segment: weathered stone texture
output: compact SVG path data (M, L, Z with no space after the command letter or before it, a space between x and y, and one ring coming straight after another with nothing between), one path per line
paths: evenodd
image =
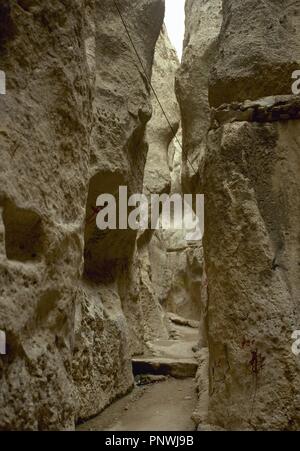
M158 193L169 192L171 184L168 157L168 152L169 146L174 136L174 132L178 131L180 119L180 115L179 106L175 94L175 75L179 66L179 62L176 53L169 40L165 27L164 25L157 42L151 82L156 94L152 91L151 95L153 114L151 119L147 126L147 140L149 148L145 170L144 181L144 191L146 194L151 193ZM170 125L167 120L162 111L163 108L170 123Z
M91 128L91 87L86 76L88 70L83 43L87 28L84 1L52 1L54 2L24 1L0 1L0 53L1 69L6 72L7 94L0 97L0 135L1 147L0 201L3 213L4 239L0 261L1 293L0 304L0 328L7 333L7 354L0 359L0 429L71 429L74 424L74 404L72 395L71 352L74 342L74 312L83 251L82 229L89 160L89 135Z
M199 158L199 183L188 185L206 195L204 252L208 287L207 326L209 355L201 352L198 379L200 401L194 416L200 430L299 430L299 360L291 353L292 332L299 327L299 275L300 242L299 235L300 203L299 196L299 121L297 115L297 99L290 98L292 72L299 61L299 26L297 1L283 7L282 2L231 1L223 0L223 21L220 36L215 28L217 40L214 58L210 60L211 74L190 84L186 82L200 65L203 46L201 36L206 33L200 25L208 2L191 2L195 9L187 8L187 23L194 37L195 49L193 60L186 59L186 69L179 80L179 96L182 100L184 148L191 154L190 145ZM213 108L212 129L208 134L205 145L199 144L197 126L208 128L208 118L203 122L202 114L196 111L194 128L190 127L184 112L188 101L202 103L207 101L207 83L209 79L209 99ZM204 380L209 375L209 391ZM188 39L186 53L189 54ZM192 93L192 85L197 95Z
M104 192L113 192L118 184L127 184L130 192L139 192L142 187L147 148L144 139L145 126L151 115L150 91L117 12L110 0L98 1L65 0L52 2L3 0L0 5L0 64L7 77L7 95L0 97L0 137L1 147L0 204L2 213L0 266L1 270L0 329L7 333L7 355L0 359L0 429L73 429L75 418L84 418L100 411L115 397L126 392L132 386L131 354L143 337L137 295L130 281L134 274L132 259L135 243L135 234L110 234L100 237L90 219L96 196ZM150 78L155 45L162 23L164 2L160 0L121 1L120 8ZM125 240L127 244L120 255L117 250Z
M186 25L182 63L177 76L176 91L180 106L182 119L183 139L184 152L183 157L183 192L198 192L199 179L198 174L199 159L204 152L207 132L210 124L210 111L208 97L208 80L210 71L214 62L218 47L218 37L222 22L222 0L187 0L185 8L186 12Z
M279 123L260 126L247 123L226 125L209 135L204 174L204 188L206 195L206 233L204 243L206 267L208 279L208 338L210 353L210 383L209 422L230 429L257 429L272 430L297 429L299 422L299 361L291 352L291 334L299 325L299 228L300 210L298 173L300 162L298 152L300 127L298 122Z
M144 319L142 307L138 295L134 257L136 233L130 230L98 231L93 214L97 197L104 193L117 194L120 185L128 186L128 195L142 191L143 177L148 147L144 135L147 122L151 116L151 107L150 90L144 73L132 47L116 8L108 1L96 3L95 26L95 52L94 57L96 70L95 95L93 104L94 116L94 126L91 138L90 179L86 210L84 278L82 302L78 309L78 314L83 314L83 322L79 324L76 330L75 353L74 363L77 394L79 405L78 417L83 418L93 415L100 411L116 397L126 393L132 386L131 356L143 350L145 330L151 318ZM151 76L154 50L163 20L163 2L159 0L127 1L120 4L121 12L140 57L149 80ZM83 367L81 362L83 354L88 357ZM102 327L94 327L99 323Z
M259 98L273 95L285 95L291 93L291 77L293 70L298 69L300 61L300 20L299 11L300 5L299 1L279 0L223 0L223 22L219 42L218 59L213 69L209 84L209 98L212 105L216 106L234 101L255 100Z

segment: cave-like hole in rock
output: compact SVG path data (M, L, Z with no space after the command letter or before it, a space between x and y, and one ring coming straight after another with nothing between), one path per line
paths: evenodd
M43 252L43 236L44 236L41 217L34 211L29 209L19 208L12 203L8 203L3 210L3 220L5 231L5 247L6 255L8 259L22 262L39 260Z
M86 280L97 283L114 281L121 270L126 268L134 250L136 231L129 229L121 231L118 227L114 230L111 229L101 230L97 227L96 221L97 213L96 202L98 197L102 194L111 194L115 197L117 210L116 216L118 220L119 187L126 185L121 175L101 172L92 177L89 186L89 190L86 208L85 230L84 237L85 241L84 258L84 276Z

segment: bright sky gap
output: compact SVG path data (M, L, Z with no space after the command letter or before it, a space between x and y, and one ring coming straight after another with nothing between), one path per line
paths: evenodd
M185 11L184 13L185 0L165 0L166 8L165 18L165 22L167 29L169 37L178 54L180 60L181 60L183 43L185 27Z

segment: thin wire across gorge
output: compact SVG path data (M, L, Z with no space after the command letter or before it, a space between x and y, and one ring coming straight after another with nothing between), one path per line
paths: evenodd
M177 136L177 132L175 131L167 114L159 98L157 93L150 80L148 76L142 60L131 36L129 29L123 16L119 5L117 0L113 0L116 8L121 20L124 27L129 40L139 62L148 84L154 95L171 130L174 138L180 147L188 162L196 176L198 175L197 171L194 169L193 165L189 159L187 154L184 150L180 141Z

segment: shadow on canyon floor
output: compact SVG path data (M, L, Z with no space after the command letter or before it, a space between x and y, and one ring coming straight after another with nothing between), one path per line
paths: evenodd
M117 401L109 407L101 414L93 419L77 427L77 431L191 431L195 430L195 425L191 418L191 413L195 407L197 398L194 380L193 378L179 379L170 378L164 381L145 386L136 386L132 393Z
M133 359L133 369L135 376L135 387L131 393L115 402L96 417L78 426L77 431L193 431L196 427L191 416L197 402L196 384L194 378L197 368L197 363L194 352L197 348L198 330L195 322L187 320L191 325L173 324L172 340L156 340L148 344L148 351L146 355ZM178 322L181 318L171 314L173 319Z

